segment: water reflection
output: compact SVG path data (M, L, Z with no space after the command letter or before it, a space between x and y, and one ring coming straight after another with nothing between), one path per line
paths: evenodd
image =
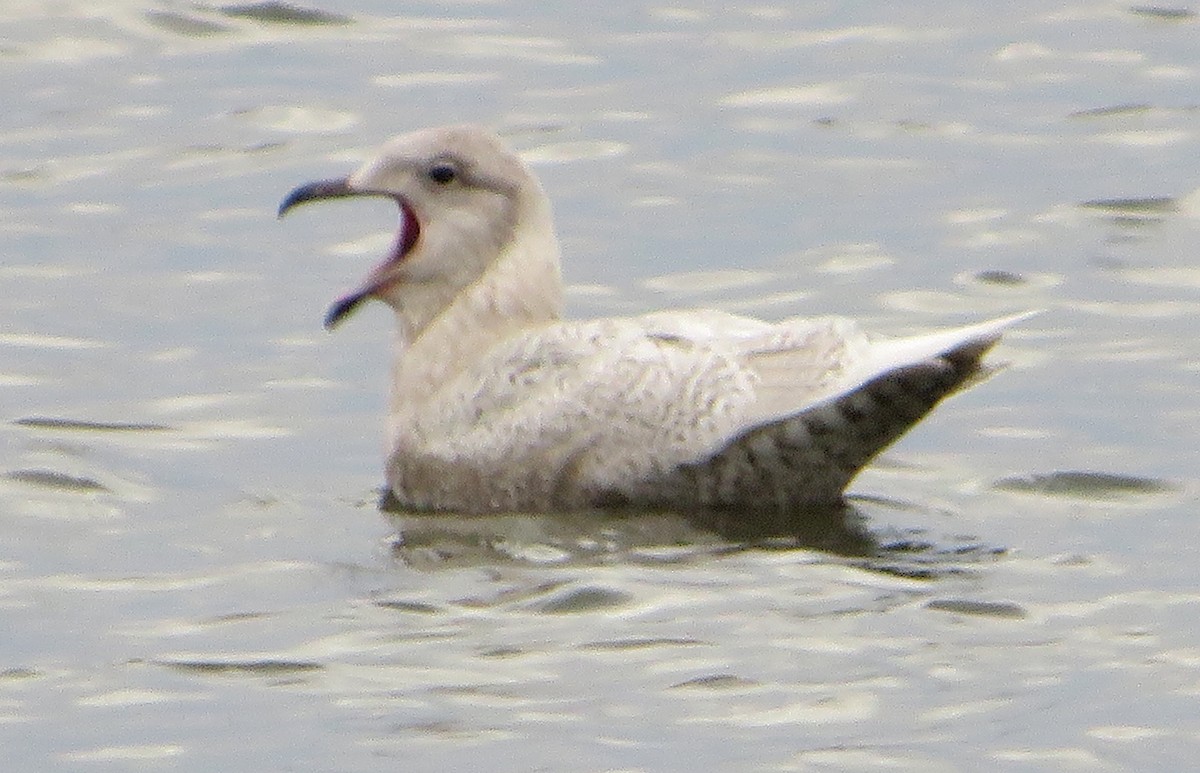
M401 509L387 492L381 495L379 506L398 531L391 546L393 556L408 566L425 571L452 568L514 564L533 566L579 566L622 563L656 565L692 563L744 551L819 551L829 560L904 578L927 579L962 572L960 564L1003 553L1003 549L971 543L945 544L916 528L894 533L875 523L882 511L905 512L921 506L877 497L850 497L834 507L804 510L751 512L738 510L668 511L592 511L572 513L524 513L468 515L418 513Z
M862 525L863 517L849 503L822 510L752 513L730 510L686 512L630 510L604 510L549 514L535 513L489 514L463 516L443 513L432 514L406 511L385 491L379 504L399 529L395 553L409 562L424 564L433 555L439 564L461 564L496 560L546 564L587 562L621 555L656 561L676 561L682 555L725 551L736 546L776 544L784 542L793 547L810 547L848 555L867 555L875 549L874 540Z

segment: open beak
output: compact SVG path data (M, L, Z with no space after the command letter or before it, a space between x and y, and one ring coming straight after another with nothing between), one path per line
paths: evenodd
M278 217L282 218L293 208L307 202L360 195L364 195L359 191L351 188L347 178L339 178L313 182L302 185L291 191L281 204L278 211Z
M324 325L325 329L332 331L339 323L354 311L375 292L376 287L368 287L356 291L338 300L329 308L324 319Z
M297 187L286 196L278 209L278 217L283 218L291 209L308 202L356 196L381 196L393 198L398 202L401 214L400 227L395 246L386 260L372 272L365 283L358 289L335 302L325 316L324 325L330 331L360 306L388 284L387 274L390 267L405 256L415 243L419 230L415 214L404 200L390 193L355 188L350 185L348 177L311 182Z

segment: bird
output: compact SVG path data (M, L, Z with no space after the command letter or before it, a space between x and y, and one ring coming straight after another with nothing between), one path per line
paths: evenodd
M621 509L785 511L837 506L854 476L947 396L979 380L990 370L982 360L1005 330L1036 311L900 339L869 335L845 317L794 318L771 323L716 310L684 309L582 320L564 319L560 250L548 197L533 172L498 135L480 126L454 125L409 131L386 142L375 156L346 176L298 185L277 210L280 218L302 204L353 197L383 197L398 205L398 227L391 248L358 287L331 305L324 324L332 330L368 300L381 300L395 313L397 341L386 422L386 482L397 505L408 510L466 513L539 512Z

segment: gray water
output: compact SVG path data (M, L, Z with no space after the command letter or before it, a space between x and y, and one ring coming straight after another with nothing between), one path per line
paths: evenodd
M66 1L7 4L0 14L0 532L0 754L10 771L1182 770L1200 755L1200 585L1196 522L1200 291L1200 21L1189 6L1018 3L586 4L570 10L496 1L400 4L366 1L299 6ZM371 307L330 336L320 328L324 309L377 261L395 218L388 204L360 202L275 222L274 206L295 184L348 171L392 133L461 120L494 126L530 158L556 205L573 317L705 304L770 318L836 312L897 333L1034 308L1046 309L996 350L1008 369L944 406L854 482L845 512L757 523L690 520L677 515L456 518L381 512L381 430L391 320Z

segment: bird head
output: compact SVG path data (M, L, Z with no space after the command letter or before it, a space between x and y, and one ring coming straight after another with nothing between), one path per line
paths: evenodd
M516 237L519 225L530 220L531 210L549 209L539 185L522 161L492 133L469 125L421 130L396 137L384 145L375 157L346 177L307 183L294 189L279 206L280 217L303 203L360 196L391 198L396 202L399 214L397 232L388 253L357 288L334 303L324 320L330 330L370 298L377 298L400 310L410 296L423 291L450 298L480 277Z

